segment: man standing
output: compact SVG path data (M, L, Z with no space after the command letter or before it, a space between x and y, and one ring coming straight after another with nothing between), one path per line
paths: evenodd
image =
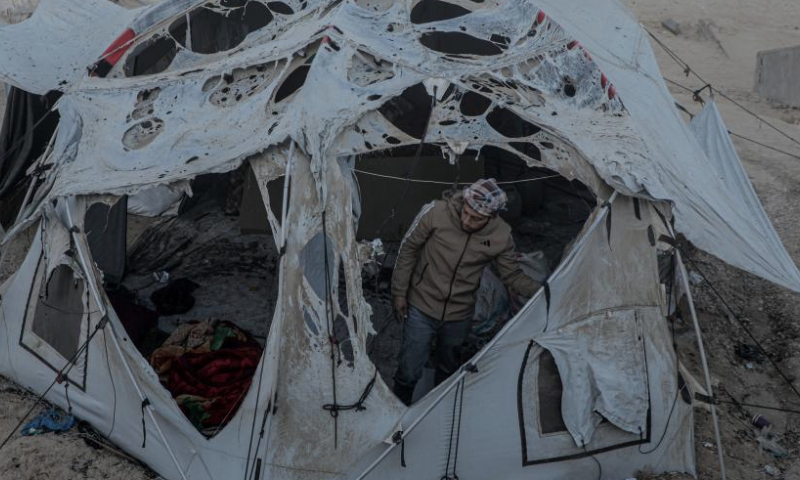
M432 339L437 336L437 351L435 362L437 384L449 377L460 365L460 347L468 335L475 305L475 294L478 289L483 269L493 261L503 282L514 290L526 296L532 296L541 286L525 275L518 267L515 255L515 247L510 228L497 214L505 207L507 197L493 179L481 179L448 199L434 201L424 206L415 219L402 241L392 279L392 290L396 319L405 322L402 348L394 381L394 393L409 406L411 402L414 388L429 357Z

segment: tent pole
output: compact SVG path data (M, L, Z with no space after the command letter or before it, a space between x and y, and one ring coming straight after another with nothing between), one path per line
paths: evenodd
M290 144L286 168L282 197L282 204L281 233L280 231L281 241L280 249L282 252L286 244L286 221L288 213L288 198L289 186L291 177L295 144L294 140L290 140Z
M95 276L91 274L86 258L83 251L83 244L75 228L75 224L72 215L72 209L74 197L67 198L66 213L69 227L78 255L78 259L90 288L93 297L101 312L103 317L107 317L107 309L105 303L100 295L95 282ZM141 401L144 402L147 398L140 388L119 344L113 327L113 323L109 323L111 330L111 337L123 365ZM152 412L152 405L149 404L144 406L157 432L183 480L188 480L186 476Z
M388 446L381 455L368 466L355 480L362 480L377 467L400 442L405 439L408 435L450 392L468 372L462 367L457 375L448 380L449 384L436 398L405 430L399 431L400 435L398 440ZM522 313L533 304L535 299L543 295L543 289L540 288L517 315L508 322L479 352L470 362L473 366L482 359L484 355L494 347L497 343L522 317ZM590 233L599 225L607 213L610 206L618 196L616 189L602 207L603 213L596 216L592 224L572 249L570 254L556 269L549 277L552 278L559 274L574 256Z
M79 262L83 270L86 277L86 281L102 316L107 316L107 308L97 288L95 278L90 269L83 248L83 243L81 242L78 234L80 233L76 227L72 214L72 209L74 201L74 197L66 198L66 214L71 237L75 243Z
M692 319L697 338L697 343L705 379L707 392L709 396L713 397L713 394L710 375L701 332L692 296L687 272L681 256L680 250L676 248L675 253L683 285L686 291L687 298ZM711 402L710 408L714 430L721 475L721 480L727 480L724 459L724 454L721 439L719 423L715 405ZM672 234L674 238L674 232Z

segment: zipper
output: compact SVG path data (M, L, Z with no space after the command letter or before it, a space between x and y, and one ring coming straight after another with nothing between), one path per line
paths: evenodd
M470 239L472 234L470 233L467 238L460 256L455 266L451 280L448 295L445 302L441 318L442 323L445 318L447 306L448 306L452 293L453 286L456 276L458 268L464 256Z

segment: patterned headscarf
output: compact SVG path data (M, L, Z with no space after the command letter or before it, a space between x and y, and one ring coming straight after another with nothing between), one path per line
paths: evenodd
M463 190L463 196L468 205L477 213L490 217L497 215L502 210L506 207L507 197L504 191L500 189L495 180L491 178L489 179L481 179L477 181Z

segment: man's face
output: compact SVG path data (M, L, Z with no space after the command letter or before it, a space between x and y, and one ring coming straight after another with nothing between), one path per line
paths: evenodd
M477 231L484 227L489 221L490 217L477 213L465 202L463 205L461 215L461 226L464 231L468 233L472 233Z

